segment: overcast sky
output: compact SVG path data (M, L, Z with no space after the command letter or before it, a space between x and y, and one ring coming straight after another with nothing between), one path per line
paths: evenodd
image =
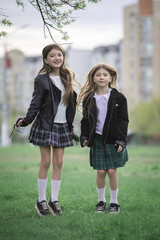
M72 15L77 17L76 21L62 29L68 32L70 38L68 41L74 49L91 49L98 46L103 45L116 44L119 40L123 38L123 11L124 7L137 3L138 0L101 0L98 4L89 3L86 9L77 11ZM7 28L7 30L9 33L7 39L1 37L0 44L0 56L3 56L4 52L4 43L7 42L7 49L9 50L17 48L23 51L25 55L29 56L40 55L42 50L44 46L51 43L52 41L48 34L47 38L45 40L43 29L43 23L40 14L27 0L23 0L26 6L25 10L21 10L21 8L16 5L15 0L3 0L0 4L0 8L4 8L4 13L9 16L9 20L13 22L13 27ZM60 43L65 43L61 39L61 35L57 32L53 32L54 37L56 41ZM20 27L25 25L26 27L23 29ZM2 27L1 25L1 30L6 30Z

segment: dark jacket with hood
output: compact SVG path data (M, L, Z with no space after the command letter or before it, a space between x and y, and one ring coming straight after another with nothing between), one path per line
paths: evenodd
M21 126L26 126L30 124L35 118L35 122L37 122L41 128L51 131L53 126L54 119L57 112L58 106L60 102L61 98L61 92L51 81L48 74L44 72L44 74L39 75L35 78L34 85L34 90L29 108L26 115L23 119L23 121ZM66 117L68 125L70 131L72 131L73 126L72 125L74 118L76 110L76 99L77 95L74 90L74 94L73 98L68 105L66 111Z
M103 127L102 140L104 144L120 144L123 148L126 146L127 142L126 140L127 136L128 122L129 123L127 107L127 101L124 95L116 90L117 89L112 89L108 103L108 108L106 117L105 122ZM97 117L97 111L96 101L94 97L91 100L91 105L89 114L88 116L89 100L87 104L87 97L86 97L83 102L83 117L81 121L81 138L80 136L81 143L81 147L84 140L88 140L88 147L92 146L95 138L95 134Z

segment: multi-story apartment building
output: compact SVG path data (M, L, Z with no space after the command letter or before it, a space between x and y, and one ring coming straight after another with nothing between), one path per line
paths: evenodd
M117 85L119 90L123 92L121 80L121 76L122 60L122 53L121 55L122 49L122 41L118 42L120 43L114 45L102 46L94 48L92 52L91 59L91 65L93 66L100 63L105 63L111 65L115 67L118 73L118 78Z
M74 49L70 47L65 51L66 53L66 65L73 71L74 71L76 78L76 80L80 83L84 82L86 76L91 66L91 56L92 50L90 50Z
M142 101L148 101L154 96L158 95L160 92L160 1L154 0L139 0L138 3L127 7L124 10L124 29L123 52L123 61L122 82L125 95L126 95L128 100L130 109L134 108L136 104Z
M27 108L32 95L34 79L36 75L40 69L42 65L42 58L40 57L25 57L23 53L19 50L15 49L17 50L11 50L11 51L7 53L6 62L6 66L4 69L4 61L5 60L1 59L0 68L0 72L2 73L0 76L1 92L1 96L0 101L2 104L2 98L3 94L4 84L6 85L6 92L7 102L10 109L10 111L21 112L25 111Z
M119 83L119 88L121 88L121 62L121 42L115 45L103 46L101 46L97 47L92 50L80 50L69 48L66 51L66 60L67 66L75 72L76 78L78 82L82 84L91 68L97 64L102 63L107 63L111 65L115 66L118 71L119 78L118 85Z
M1 145L4 146L9 145L10 141L8 137L12 127L13 122L11 120L13 117L15 121L17 116L18 117L26 112L30 102L33 90L34 79L42 65L42 57L28 57L26 58L22 52L18 50L13 50L8 52L4 58L0 60L0 106L1 110L0 119L1 128L0 129L1 141Z

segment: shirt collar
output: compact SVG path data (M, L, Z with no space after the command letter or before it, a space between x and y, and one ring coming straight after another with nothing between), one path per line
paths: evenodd
M104 97L108 100L108 99L110 95L110 93L112 89L110 87L108 93L104 94L105 95L100 95L96 94L96 91L94 95L95 98L99 98Z

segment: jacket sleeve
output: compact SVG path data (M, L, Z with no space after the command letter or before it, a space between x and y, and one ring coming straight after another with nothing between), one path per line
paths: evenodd
M83 104L83 117L81 121L81 129L80 142L82 147L84 146L82 145L84 141L84 140L88 140L89 138L89 123L87 115L87 107L84 108L84 101Z
M69 131L72 132L74 130L73 123L75 117L76 111L76 106L77 102L76 104L77 96L77 94L74 90L73 95L73 97L69 105L66 110L67 124L68 122Z
M39 111L41 107L43 100L45 92L42 82L42 81L43 80L38 77L36 77L34 81L34 90L32 96L31 102L26 115L23 119L22 125L20 126L26 126L30 124L31 122L32 124L32 122Z
M128 116L127 103L126 97L125 99L124 95L120 104L119 109L117 116L117 120L116 131L117 139L115 143L118 144L119 144L124 148L127 144L127 133L129 120Z

